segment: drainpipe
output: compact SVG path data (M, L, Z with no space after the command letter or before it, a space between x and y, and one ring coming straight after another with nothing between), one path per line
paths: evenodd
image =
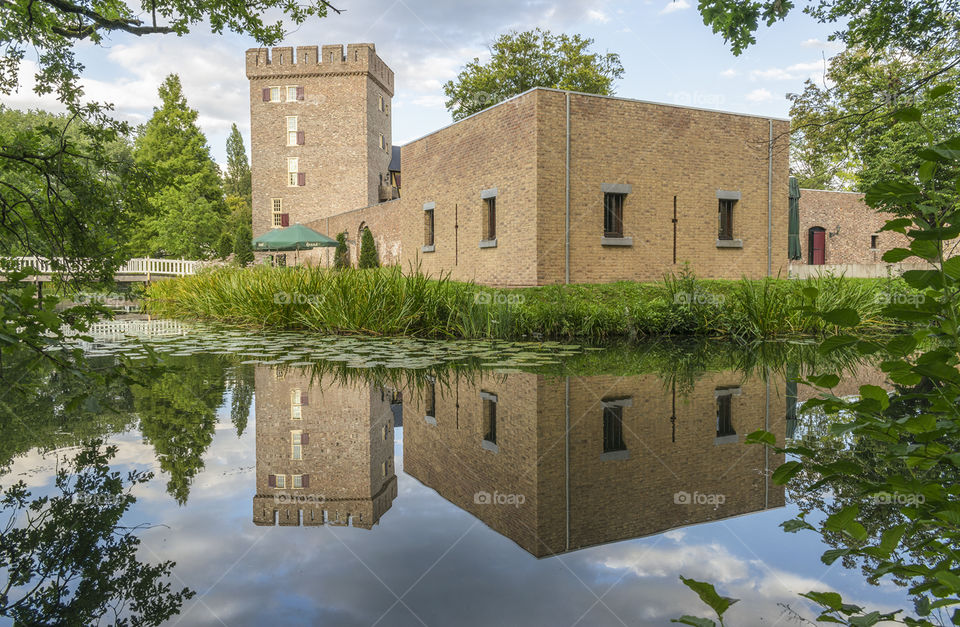
M566 551L570 551L570 376L565 377L565 487L566 517Z
M566 95L566 130L565 179L565 283L570 284L570 229L571 225L570 202L570 96L569 91Z
M767 214L768 226L767 257L767 277L772 276L772 258L773 236L772 217L773 213L772 206L773 201L772 178L773 173L772 160L773 138L773 120L769 118L768 167L768 210Z

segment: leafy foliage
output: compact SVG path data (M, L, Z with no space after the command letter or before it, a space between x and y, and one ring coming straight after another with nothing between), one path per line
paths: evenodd
M502 35L493 43L490 62L483 63L477 58L467 64L457 77L444 85L444 92L447 98L446 106L456 121L535 87L544 87L607 95L614 94L614 81L622 76L624 71L618 54L612 53L604 54L589 52L594 40L578 35L555 34L538 28L530 31L520 32L512 31Z
M252 233L251 228L247 225L242 225L238 227L233 243L234 260L241 266L246 266L254 261L254 257L252 245Z
M339 270L350 268L351 266L349 251L345 232L340 232L336 237L337 245L334 252L334 267Z
M242 136L234 122L226 143L227 165L227 171L224 178L224 190L227 195L244 198L249 201L252 191L251 171Z

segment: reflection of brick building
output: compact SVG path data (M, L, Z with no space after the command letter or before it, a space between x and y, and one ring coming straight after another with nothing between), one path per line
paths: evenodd
M394 449L393 419L390 392L370 385L312 381L309 369L256 367L256 492L253 505L253 521L259 525L349 525L370 529L390 507L397 493L393 455Z
M743 381L737 372L712 373L701 378L687 395L677 394L657 376L556 378L527 374L514 374L413 392L404 407L404 470L538 557L610 542L658 533L665 530L784 505L784 489L769 482L769 473L784 460L760 446L744 444L744 435L761 428L784 434L786 407L783 379L767 383L756 378Z

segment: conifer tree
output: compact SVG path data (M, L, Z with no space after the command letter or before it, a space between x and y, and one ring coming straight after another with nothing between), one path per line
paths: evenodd
M351 266L349 255L349 250L347 245L346 234L345 232L341 232L336 236L337 244L334 255L334 267L339 270L342 269L350 268Z
M226 143L227 163L227 170L224 182L224 190L227 196L234 196L245 198L249 204L252 190L251 171L242 136L239 131L237 126L234 122Z
M358 266L360 269L375 268L381 267L375 241L369 228L365 227L361 237L361 245Z

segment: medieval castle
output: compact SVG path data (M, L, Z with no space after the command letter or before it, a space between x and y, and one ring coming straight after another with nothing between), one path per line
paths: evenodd
M418 264L427 273L503 287L624 280L653 281L687 262L700 278L733 278L787 275L789 214L789 120L539 88L532 89L398 148L392 145L391 101L395 76L369 43L249 49L245 55L250 88L254 236L299 222L331 237L346 231L354 260L363 228L371 228L383 263ZM862 196L816 191L817 224L794 225L791 236L803 243L804 255L791 263L833 264L832 222L845 222L842 263L876 263L883 250L893 247L895 234L878 232L883 220L863 205ZM330 248L308 254L307 263L329 264Z

